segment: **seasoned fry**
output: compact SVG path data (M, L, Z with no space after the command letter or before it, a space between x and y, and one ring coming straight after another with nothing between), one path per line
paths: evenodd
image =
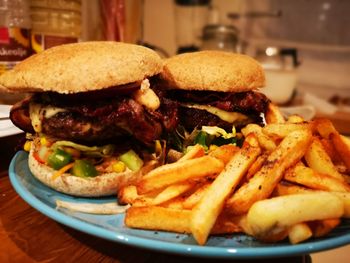
M350 170L350 139L344 136L340 135L338 131L335 128L330 120L326 119L316 119L315 122L316 128L319 133L323 138L331 140L343 161L348 169Z
M161 230L182 233L190 233L190 228L189 224L190 220L191 212L190 210L183 210L173 209L156 206L146 206L144 207L133 207L129 208L126 212L125 218L125 222L126 226L133 228L138 228L154 230Z
M284 179L291 182L300 184L316 190L322 190L338 192L350 192L350 186L344 181L328 175L319 173L308 167L305 167L302 163L298 163L298 164L291 168L287 170L284 176Z
M231 144L227 144L229 145L223 145L209 152L209 156L215 157L216 158L224 162L225 166L227 164L232 157L239 149L240 148L236 146Z
M205 184L204 184L200 187L193 193L183 201L183 207L186 209L192 209L201 199L204 196L210 185L209 183Z
M308 222L308 224L310 227L312 231L313 236L316 237L321 237L326 235L331 231L337 226L340 224L340 220L339 218L336 218L332 219L327 219L315 221Z
M292 244L296 244L306 240L310 238L313 235L312 231L309 226L305 223L299 223L292 226L288 229L288 236L289 240Z
M137 189L135 185L129 185L121 188L118 192L118 202L121 204L128 204L133 203L135 199L137 199L139 196L137 192Z
M216 178L199 202L192 211L191 222L190 228L194 237L200 245L205 244L208 236L217 218L221 212L226 199L238 184L248 169L249 167L260 153L260 148L251 146L246 144L233 157L222 172Z
M179 162L196 158L200 157L205 155L205 151L203 147L201 145L197 144L193 146L185 155L181 157L178 161Z
M336 196L330 193L324 192L320 193L309 193L281 196L259 201L253 204L248 213L247 217L247 221L252 231L254 236L258 237L258 238L265 235L271 231L275 231L279 229L286 229L298 223L315 220L338 218L342 216L344 212L343 202Z
M287 120L287 123L302 123L306 121L300 116L298 115L290 115Z
M305 155L305 159L309 167L313 169L314 171L332 176L340 180L345 180L342 176L337 170L324 148L319 138L315 137L314 137L312 143L308 149Z
M144 207L133 207L129 208L126 212L125 218L125 222L126 226L133 228L139 228L143 229L167 231L181 233L190 233L190 229L189 227L191 212L190 210L183 210L168 208L157 206L148 206ZM241 217L230 217L222 213L218 218L212 230L211 234L224 234L241 232L242 230L240 223Z
M137 189L139 194L143 194L158 189L164 188L170 185L199 177L203 177L215 174L220 172L223 170L224 166L223 162L213 157L208 156L204 156L198 158L164 165L157 168L153 170L142 178L137 185Z
M312 138L311 131L301 129L290 133L268 157L265 163L256 175L252 177L249 181L237 190L230 199L227 200L226 207L230 209L233 214L243 214L247 212L254 202L264 199L270 196L275 187L282 178L285 170L299 161L303 156L307 150Z
M262 127L256 124L249 124L241 130L242 134L246 137L250 134L252 133L255 134L258 140L259 144L262 148L268 150L266 151L271 151L275 149L276 147L276 145L274 141L262 132Z
M308 129L310 128L308 123L285 123L281 124L277 123L278 124L272 124L268 125L263 128L262 127L262 131L265 135L275 139L275 140L284 138L285 137L290 133L294 131L304 129Z
M162 191L153 199L152 204L153 205L158 205L168 201L178 196L187 191L188 191L195 186L195 183L193 182L181 182L183 183L174 184L169 186Z
M267 124L280 123L285 123L285 119L284 119L283 115L279 109L275 104L271 103L269 103L268 109L266 114L265 116L266 122Z
M250 179L252 177L260 170L264 163L267 159L269 154L268 152L265 152L257 158L255 162L251 165L247 173L246 178L246 179Z

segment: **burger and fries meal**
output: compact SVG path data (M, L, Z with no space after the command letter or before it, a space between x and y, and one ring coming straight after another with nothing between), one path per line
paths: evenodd
M254 59L244 55L215 51L205 51L182 54L163 60L150 49L130 44L111 42L87 42L56 47L31 57L0 77L0 87L10 92L26 92L31 96L13 106L10 115L12 122L27 133L27 141L23 148L29 152L29 168L36 178L53 189L70 195L91 197L117 194L119 205L126 205L125 226L132 228L192 234L198 244L205 245L210 235L244 233L264 242L277 242L288 238L293 245L313 237L325 236L341 223L342 218L350 218L350 139L340 134L328 119L317 119L306 121L296 114L285 118L277 106L257 90L265 85L264 71ZM83 204L80 210L75 203L70 208L92 213L117 213L121 210L108 203L103 208ZM58 206L70 207L64 201L57 200Z

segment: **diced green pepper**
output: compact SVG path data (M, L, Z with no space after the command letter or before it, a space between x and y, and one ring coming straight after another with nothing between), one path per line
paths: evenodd
M76 176L81 177L93 177L97 176L98 173L96 169L92 163L87 160L86 160L78 159L80 160L75 160L74 164L71 170L71 173Z
M206 141L208 137L208 134L202 131L200 131L196 137L194 141L194 144L198 144L202 146L203 146L203 147L207 152L208 148L207 141Z
M133 171L137 171L140 170L143 165L143 160L132 150L130 150L125 153L119 156L120 161L122 161L129 169Z
M52 167L53 169L58 170L69 163L71 161L72 157L70 154L58 148L51 154L50 154L47 160L48 165Z

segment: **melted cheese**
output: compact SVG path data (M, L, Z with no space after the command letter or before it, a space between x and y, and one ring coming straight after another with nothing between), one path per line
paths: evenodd
M45 116L45 118L49 118L53 117L57 113L66 111L67 110L61 108L49 106L44 106L40 104L36 103L30 103L29 110L31 122L35 132L40 133L42 130L42 120Z
M248 119L248 116L245 115L241 113L235 112L231 112L225 111L216 107L208 105L192 104L180 104L183 106L189 108L193 108L201 110L204 110L220 118L220 119L229 123L233 123L239 121L244 121Z

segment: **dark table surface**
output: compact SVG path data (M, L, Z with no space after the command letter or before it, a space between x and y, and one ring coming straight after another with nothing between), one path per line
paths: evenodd
M23 136L23 134L0 138L0 262L109 262L165 262L169 263L176 262L217 262L219 260L188 257L151 251L123 245L98 238L75 230L60 224L42 214L30 206L17 195L12 186L9 180L7 170L11 159L14 154L16 146ZM254 262L310 262L310 256L299 256L301 257L267 259L263 260L257 260ZM231 262L242 262L238 260L231 260Z

